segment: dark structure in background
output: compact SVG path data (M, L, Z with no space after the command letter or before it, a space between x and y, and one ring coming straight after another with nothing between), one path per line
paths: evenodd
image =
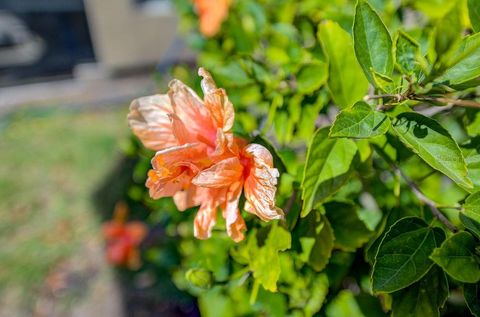
M96 61L90 36L83 0L0 0L0 86L42 80L46 78L64 77L71 76L74 66L79 63Z

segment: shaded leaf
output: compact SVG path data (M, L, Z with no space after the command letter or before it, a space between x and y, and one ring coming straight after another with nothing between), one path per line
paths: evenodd
M365 74L371 83L377 85L372 75L372 70L384 75L391 76L393 69L392 40L388 31L378 15L365 0L359 0L356 7L353 29L355 54Z
M460 219L463 225L479 239L480 239L480 224L474 220L466 216L462 213L460 213Z
M467 170L464 158L457 144L446 129L434 120L414 112L410 113L403 113L397 116L397 120L393 123L393 128L400 140L417 154L427 163L434 168L445 174L458 184L466 188L472 188L473 184L467 175Z
M403 290L393 293L392 313L392 317L436 317L440 316L439 308L443 306L449 294L448 283L445 275L442 270L434 266L420 281Z
M464 290L464 296L466 304L472 314L477 317L480 317L480 284L478 283L476 284L465 284L463 288Z
M362 312L351 291L347 290L341 290L338 294L326 307L326 317L366 317Z
M476 0L468 0L468 7L470 20L473 28L475 32L480 32L480 1Z
M326 21L321 24L318 34L318 37L322 45L323 50L328 59L329 65L329 77L327 83L333 99L336 104L343 108L349 107L362 98L367 93L368 83L355 57L351 38L347 31L343 30L337 23L330 21Z
M302 198L304 202L302 212L302 217L306 216L316 205L336 192L348 179L350 175L350 167L357 151L356 143L348 139L332 139L328 138L328 128L324 128L317 131L309 147L302 182Z
M436 247L438 247L445 237L444 232L439 228L431 228L422 219L414 217L407 217L398 221L391 227L382 240L375 258L372 275L372 288L374 292L391 292L399 290L412 284L424 276L432 266L433 262L428 257Z
M305 218L300 220L294 231L295 241L299 244L302 251L300 255L301 259L317 271L323 270L328 263L331 255L334 244L334 236L331 226L326 217L319 212L313 211Z
M358 101L352 108L345 109L338 114L330 130L329 137L368 138L376 136L386 133L390 126L390 121L385 113L374 111L370 105L362 101Z
M368 242L373 233L359 217L357 207L353 204L341 202L329 202L324 204L324 209L325 207L327 217L329 220L332 227L335 238L335 245L336 247L346 251L353 251Z
M447 272L451 276L457 280L468 283L477 283L480 279L480 268L477 255L475 255L475 251L476 243L472 235L467 232L458 232L444 241L440 247L434 250L430 258Z
M296 79L297 87L298 91L302 93L309 94L320 88L326 82L328 75L328 64L321 62L316 63L308 64L302 67L298 74Z

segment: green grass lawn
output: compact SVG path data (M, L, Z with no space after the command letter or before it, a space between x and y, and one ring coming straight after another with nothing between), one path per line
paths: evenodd
M91 236L100 234L99 217L91 202L92 194L121 156L120 145L128 135L125 107L105 110L69 110L54 108L33 108L27 108L0 119L0 290L14 287L27 297L42 283L49 272L58 262L71 256L79 250L79 246Z

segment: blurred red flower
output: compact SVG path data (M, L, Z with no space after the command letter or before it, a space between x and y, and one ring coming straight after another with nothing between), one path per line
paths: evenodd
M198 12L200 23L200 30L203 35L207 37L212 37L217 34L220 29L222 23L227 17L230 4L230 0L194 0L196 8Z
M115 209L113 221L106 222L103 226L103 235L106 241L106 248L107 260L112 264L118 266L124 266L133 269L137 269L141 264L138 247L148 232L147 226L143 223L139 221L126 222L126 218L128 211L125 203L119 201Z

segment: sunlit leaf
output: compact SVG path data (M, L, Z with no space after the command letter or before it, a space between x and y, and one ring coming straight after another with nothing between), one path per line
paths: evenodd
M359 100L367 93L368 83L355 57L351 36L335 22L329 21L321 23L318 34L318 37L322 45L323 50L328 59L329 65L329 77L327 83L333 99L337 105L343 108L349 107Z
M393 123L393 128L401 141L423 159L427 163L434 168L445 174L458 184L466 188L472 188L473 184L467 175L467 170L465 161L459 147L447 130L434 120L417 113L403 113L397 116L397 120Z
M357 151L356 143L348 139L330 139L328 136L329 128L324 128L317 131L309 147L302 182L302 198L304 202L302 212L303 217L307 215L316 205L336 192L348 179L350 175L350 167Z
M376 85L372 75L372 70L384 75L391 76L393 69L392 40L388 31L379 16L365 0L359 0L357 4L353 29L355 54L365 74L371 83Z
M371 106L361 100L352 107L344 110L338 114L330 130L330 137L366 138L377 136L386 133L390 126L390 119L384 113L373 110Z
M477 62L480 60L480 33L478 33L467 37L461 42L457 51L449 60L447 69L434 81L442 83L452 86L460 85L475 79L480 76L480 63Z

